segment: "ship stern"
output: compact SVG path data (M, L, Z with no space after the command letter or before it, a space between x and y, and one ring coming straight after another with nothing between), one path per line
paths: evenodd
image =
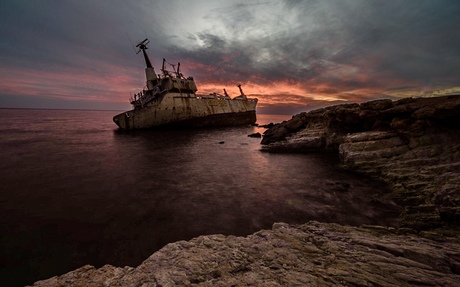
M132 128L130 122L130 117L129 112L124 112L113 117L113 120L116 125L121 129L126 130L128 130Z

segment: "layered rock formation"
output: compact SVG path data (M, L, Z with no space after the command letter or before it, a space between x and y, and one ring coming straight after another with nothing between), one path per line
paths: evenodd
M349 227L333 224L311 222L298 226L292 226L285 224L274 224L273 230L263 230L247 237L240 237L217 235L199 237L190 241L182 241L170 244L158 251L136 268L127 267L119 268L107 265L99 269L87 265L65 275L34 283L34 287L81 286L218 286L382 286L456 286L460 280L460 241L456 239L433 240L414 236L397 234L397 230L389 228L368 226L363 228Z
M308 152L327 151L337 153L344 165L353 170L382 179L388 183L393 191L392 196L405 208L400 221L400 226L420 230L424 230L442 227L450 231L458 229L460 219L460 96L445 96L433 98L408 98L397 101L379 100L358 104L347 104L329 107L299 114L288 121L276 125L265 132L262 142L263 150L273 152Z

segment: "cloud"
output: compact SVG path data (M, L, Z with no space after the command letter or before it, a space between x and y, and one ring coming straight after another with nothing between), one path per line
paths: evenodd
M452 81L453 86L459 84L452 76L453 70L460 62L460 58L457 48L459 41L453 42L452 28L460 26L454 11L458 11L458 5L453 2L441 4L433 2L416 5L412 2L387 2L377 1L375 5L365 1L302 1L294 3L289 0L287 5L279 8L278 12L271 16L272 21L258 21L264 10L275 11L270 5L277 6L273 2L247 5L237 4L231 7L224 7L227 12L221 17L222 9L212 11L206 19L217 19L228 23L224 32L196 34L196 38L203 43L199 48L177 47L176 53L190 60L208 64L220 80L233 79L240 81L254 81L260 84L266 84L280 79L295 81L305 85L305 91L309 92L309 86L330 85L328 90L335 89L354 90L360 88L372 87L382 89L408 84L421 86L436 82L441 84L445 81ZM443 50L447 52L441 56L436 52ZM282 22L283 15L292 15ZM195 73L201 74L199 70L191 70Z
M236 94L235 85L242 83L246 94L259 95L259 105L271 105L285 111L283 104L308 108L312 102L360 101L383 97L408 96L410 89L415 93L432 89L460 86L460 78L456 76L460 60L460 4L453 0L439 1L328 0L282 1L194 1L192 5L185 1L140 1L133 3L119 0L109 1L43 1L2 1L0 8L0 88L12 93L22 88L39 97L53 94L64 99L70 95L91 102L94 97L118 101L134 89L144 86L143 58L135 54L132 45L146 38L150 39L149 54L158 73L163 56L171 63L181 62L183 74L194 76L198 83L200 91L207 92L213 89L219 92L224 87Z

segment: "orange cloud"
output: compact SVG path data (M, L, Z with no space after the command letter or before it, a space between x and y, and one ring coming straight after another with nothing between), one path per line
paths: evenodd
M322 84L307 88L299 83L284 81L277 81L279 82L274 82L269 85L263 85L252 82L242 83L243 92L248 96L257 95L260 103L274 104L278 103L289 104L304 104L306 99L316 101L334 102L341 101L345 101L349 100L343 98L344 92L330 85ZM235 84L232 86L214 83L204 83L199 85L199 93L206 94L216 92L221 94L224 87L232 98L241 94Z
M244 82L207 77L203 79L196 78L199 94L217 93L222 94L224 87L232 98L241 95L237 85L242 83L242 89L247 96L259 98L259 108L281 109L289 112L288 108L299 110L347 102L360 102L377 98L400 98L412 96L428 95L431 90L416 90L417 84L410 85L402 80L381 78L377 81L370 81L374 76L364 72L353 71L353 81L340 80L328 82L317 82L313 80L302 82L298 82L291 80L281 80L263 84L268 81L258 74ZM145 84L145 77L143 69L127 67L122 68L112 64L98 63L97 69L70 68L58 69L51 67L45 71L39 71L26 68L10 68L0 67L0 87L5 95L33 96L52 99L109 103L120 103L129 105L128 100L131 95L140 91ZM220 71L218 67L195 63L192 70L201 72L205 75L221 75L225 72ZM336 79L345 74L336 71L328 75ZM392 87L404 87L395 89L389 89ZM184 69L186 76L188 71Z

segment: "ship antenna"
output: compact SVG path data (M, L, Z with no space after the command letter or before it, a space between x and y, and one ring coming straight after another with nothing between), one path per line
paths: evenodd
M146 51L148 49L147 46L150 42L147 38L143 40L143 41L136 45L136 46L139 50L138 49L137 54L141 52L142 50L143 54L146 64L147 68L153 68L153 67L147 54Z
M239 84L238 87L240 91L240 94L244 96L243 89L242 91L241 84Z
M127 32L125 32L127 37L131 44L133 49L137 55L138 52L137 52L135 47L129 36Z
M178 78L181 78L180 71L180 62L178 62L177 66L177 70L176 75Z
M243 91L241 87L241 84L239 84L238 87L240 91L241 95L244 99L248 99L247 98Z

